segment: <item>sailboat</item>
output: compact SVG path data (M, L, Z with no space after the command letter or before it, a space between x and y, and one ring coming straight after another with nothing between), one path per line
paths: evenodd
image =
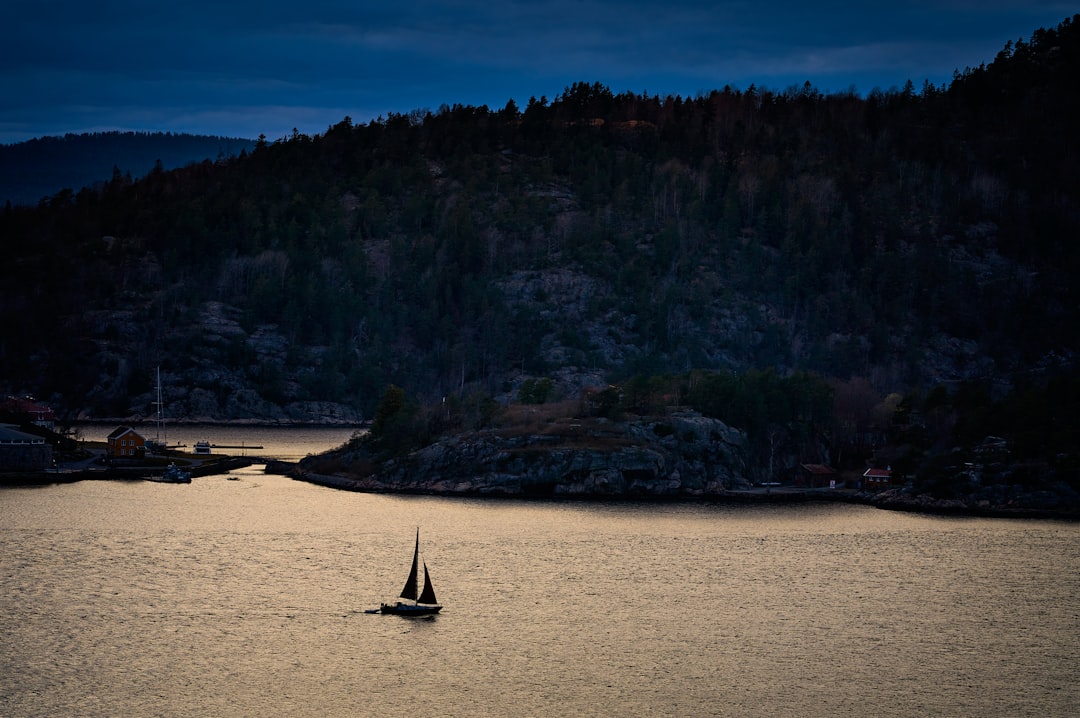
M429 575L428 569L424 561L423 566L423 588L418 595L419 541L419 529L417 529L416 543L410 572L404 587L400 594L401 600L391 604L383 603L380 609L381 613L408 616L420 616L437 614L443 607L438 604Z
M171 447L168 445L165 425L160 366L157 366L156 401L152 403L156 406L156 432L155 439L147 439L145 442L146 449L153 454L160 455L165 455L169 449L175 449L184 448L183 444L178 443Z

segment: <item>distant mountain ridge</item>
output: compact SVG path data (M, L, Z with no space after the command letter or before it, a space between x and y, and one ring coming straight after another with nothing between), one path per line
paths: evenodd
M85 187L111 180L115 172L137 179L146 175L160 162L162 170L175 169L191 163L239 156L244 151L250 152L256 144L255 140L185 133L109 131L44 137L14 144L0 145L0 204L30 205L66 189L77 191Z

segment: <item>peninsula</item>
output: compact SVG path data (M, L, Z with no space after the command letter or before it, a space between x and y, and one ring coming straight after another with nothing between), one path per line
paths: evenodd
M317 484L353 491L478 497L656 501L769 502L835 501L866 504L888 509L959 515L1080 519L1080 495L1065 482L1051 478L1037 484L1008 481L1008 475L965 461L966 474L944 483L941 476L897 475L893 482L869 484L860 470L836 471L816 463L768 473L749 462L754 442L745 432L686 407L654 415L620 414L613 417L590 415L587 402L565 402L553 405L514 405L501 410L483 427L451 431L410 444L393 432L402 430L401 416L383 416L370 433L358 436L341 448L302 460L297 464L271 463L266 470ZM761 479L782 476L782 481Z

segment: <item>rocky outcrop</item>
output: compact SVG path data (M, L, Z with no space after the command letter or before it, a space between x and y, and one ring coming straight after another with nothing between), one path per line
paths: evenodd
M326 464L325 457L302 462L293 475L306 480L353 490L493 496L606 498L698 498L723 495L730 490L747 487L743 456L744 434L720 422L687 411L658 419L638 419L620 422L597 419L556 421L528 433L495 429L451 435L403 457L384 462L376 472L361 477L349 471L356 457L339 455L340 471L318 472L317 466Z
M937 497L907 488L896 488L883 491L858 494L850 497L854 500L885 509L944 515L984 516L995 517L1080 519L1080 494L1063 482L1040 490L1026 490L1022 487L1000 485L981 488L962 495L947 498Z
M792 487L752 487L745 477L744 434L719 421L687 411L667 416L617 421L598 419L561 419L526 431L495 428L452 435L370 470L372 456L352 447L305 459L298 464L275 462L266 471L338 489L371 492L530 498L713 500L738 503L795 503L825 501L865 504L883 509L942 515L1080 520L1080 494L1063 482L1035 491L1019 486L982 486L953 498L936 497L905 486L879 491L804 489Z

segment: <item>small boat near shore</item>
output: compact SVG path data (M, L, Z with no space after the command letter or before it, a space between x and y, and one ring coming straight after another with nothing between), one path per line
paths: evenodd
M417 529L416 541L410 573L400 596L403 600L389 604L383 603L379 609L381 613L405 616L431 616L439 612L443 606L438 604L425 561L423 565L423 589L418 593L418 587L419 567L421 563L419 559L419 529Z
M206 440L199 440L194 445L194 454L199 455L208 455L212 454L214 449L226 449L233 450L238 449L246 451L251 450L262 450L265 446L254 444L249 445L244 443L238 444L213 444Z
M162 483L191 483L192 477L192 473L179 467L175 463L170 463L164 470L160 476L152 475L146 478L149 480Z

